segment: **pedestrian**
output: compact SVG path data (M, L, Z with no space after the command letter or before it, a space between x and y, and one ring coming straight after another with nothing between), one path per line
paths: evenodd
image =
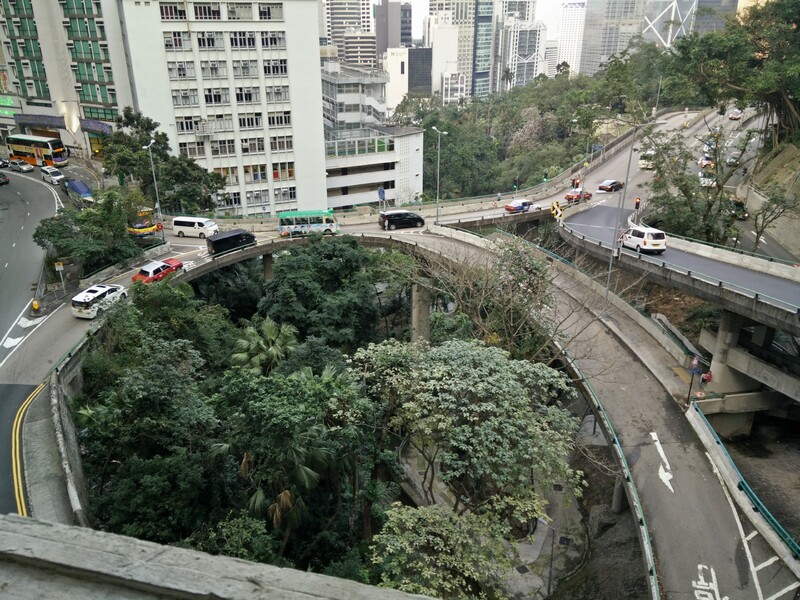
M710 383L712 379L712 375L711 371L708 371L701 376L700 385L700 389L705 389L708 384L709 383Z

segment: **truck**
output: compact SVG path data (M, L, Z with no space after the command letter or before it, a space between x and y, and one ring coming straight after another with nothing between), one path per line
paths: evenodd
M213 258L221 254L245 247L256 245L256 238L253 234L242 229L233 229L233 230L221 232L207 237L206 239L208 252Z
M75 205L79 209L91 207L94 205L94 201L91 190L85 183L77 179L65 178L61 183L62 189L67 196Z

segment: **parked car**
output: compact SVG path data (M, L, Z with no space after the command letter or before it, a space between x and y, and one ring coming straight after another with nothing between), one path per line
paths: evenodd
M151 283L155 281L160 281L171 274L179 271L183 268L183 264L179 259L173 258L167 258L162 261L152 261L142 266L139 272L131 278L133 282Z
M743 200L733 199L732 213L737 220L747 220L749 217L749 213Z
M62 172L55 168L46 166L40 168L43 181L47 182L54 185L58 185L62 181L66 178L65 177Z
M9 165L12 170L20 172L30 172L34 170L33 166L23 160L16 159L9 161Z
M635 225L623 232L620 239L623 247L635 250L638 253L650 253L661 254L667 249L667 238L663 231L650 227Z
M96 284L73 297L71 304L73 315L80 318L93 319L98 316L105 310L115 303L127 297L127 291L122 285L110 284Z
M598 187L599 191L612 192L619 191L624 187L624 183L620 181L616 180L604 180Z
M727 166L733 166L738 165L742 154L738 151L733 151L727 155L725 161Z
M728 118L731 120L740 120L742 117L742 110L738 109L734 109L729 113Z
M715 162L712 157L708 155L704 155L698 162L701 169L704 169L708 167L712 168L715 166Z
M0 158L0 168L7 168L9 165L9 160L5 158Z
M581 188L575 188L570 190L565 194L564 198L570 203L576 203L582 201L589 201L592 197L592 192L585 191Z
M4 174L0 174L0 185L6 185L10 183L10 180L8 176Z
M505 211L512 213L527 213L532 207L535 211L540 209L539 205L534 205L532 201L528 199L522 198L513 200L505 205Z
M379 217L379 226L383 229L390 230L394 230L398 228L417 227L422 227L426 224L423 217L411 211L399 210L389 210L380 212Z

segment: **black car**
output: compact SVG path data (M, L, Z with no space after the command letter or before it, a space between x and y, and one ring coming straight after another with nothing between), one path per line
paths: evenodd
M8 159L4 158L0 158L0 168L7 168L9 165L9 163Z
M9 177L4 174L0 174L0 185L6 185L10 183L10 181Z
M607 192L613 192L621 190L624 186L623 182L616 180L604 180L598 187L599 190Z
M394 230L398 228L413 227L424 227L425 221L423 217L413 212L405 210L390 210L381 212L379 216L379 224L382 229L390 230Z

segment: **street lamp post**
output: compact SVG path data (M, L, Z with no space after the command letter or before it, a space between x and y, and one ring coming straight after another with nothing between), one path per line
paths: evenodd
M156 203L155 205L158 221L161 225L161 232L162 240L165 240L165 235L163 221L163 216L161 212L159 193L158 188L151 147L155 143L155 139L151 139L150 143L141 148L148 150L152 174L156 197Z
M438 136L437 141L437 175L436 198L436 211L435 224L438 225L440 218L440 161L441 139L441 135L448 135L448 132L439 130L435 125L431 129L436 132Z

